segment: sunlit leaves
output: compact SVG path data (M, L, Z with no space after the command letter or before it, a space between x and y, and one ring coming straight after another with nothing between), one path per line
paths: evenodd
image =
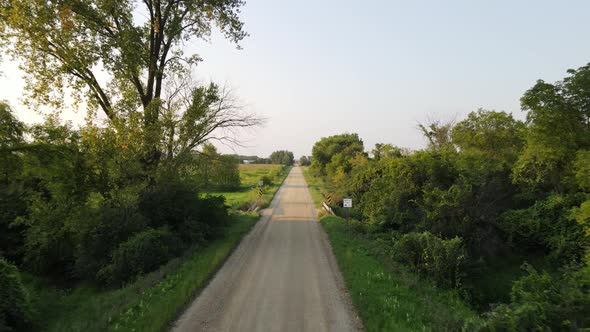
M194 38L208 38L213 27L217 26L231 41L237 43L246 36L239 15L243 1L237 0L209 1L188 1L166 0L160 1L68 0L60 1L28 0L24 1L6 0L0 4L0 30L4 41L0 44L22 63L22 68L27 75L26 80L29 100L59 108L64 105L64 92L71 91L75 102L87 101L88 106L100 109L112 120L135 110L140 104L145 110L153 100L162 98L163 86L169 68L175 74L189 75L192 67L200 58L192 54L184 55L182 42Z
M575 70L567 71L570 75L562 81L551 84L540 81L525 93L521 100L523 108L527 113L527 121L528 127L525 151L521 156L514 170L514 182L525 184L534 188L563 191L571 187L572 163L575 158L577 150L590 148L590 116L589 112L590 96L587 89L590 82L590 66L585 66Z

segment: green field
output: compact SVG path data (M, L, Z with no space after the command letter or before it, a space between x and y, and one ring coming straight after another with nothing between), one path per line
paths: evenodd
M269 164L239 164L241 185L239 190L228 192L220 192L212 191L205 194L208 195L223 195L226 199L227 204L234 209L250 205L258 199L258 194L256 188L261 177L266 175L272 179L272 184L264 186L264 193L260 205L263 207L270 203L275 193L290 170L290 167L284 167L283 165Z
M225 231L225 236L203 247L190 250L182 257L174 259L156 271L143 276L136 281L120 289L104 290L90 284L84 284L66 290L47 285L43 280L27 274L23 275L23 280L33 299L37 320L44 323L37 329L47 331L161 331L166 329L206 284L244 236L258 220L259 215L255 213L243 213L232 209L232 221ZM251 188L257 184L260 177L266 175L272 178L273 184L265 187L263 201L268 204L291 169L278 165L240 165L242 188L236 192L216 192L207 194L224 195L229 205L236 207L244 203L248 204L257 198L254 192Z

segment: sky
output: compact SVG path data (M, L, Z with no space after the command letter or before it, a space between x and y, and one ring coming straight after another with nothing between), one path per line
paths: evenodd
M218 34L214 34L210 42L192 41L187 46L188 52L196 52L205 60L196 67L194 75L201 82L213 81L230 86L246 109L268 119L264 127L240 133L244 147L218 146L222 152L266 156L275 150L291 150L298 156L311 154L312 145L322 137L346 132L360 134L368 151L377 143L388 143L412 149L423 148L426 143L416 126L429 118L460 119L479 108L512 112L516 118L523 119L519 99L539 79L552 82L562 79L569 68L577 68L590 62L590 45L585 38L590 30L590 1L529 1L479 0L415 1L249 0L241 12L249 37L243 41L241 51ZM0 66L0 99L8 100L21 120L28 122L38 121L41 117L26 109L20 101L23 84L20 71L7 58ZM85 115L68 113L63 118L80 123Z

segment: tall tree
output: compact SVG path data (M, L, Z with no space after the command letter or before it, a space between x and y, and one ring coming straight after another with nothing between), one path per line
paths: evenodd
M208 39L214 26L218 27L225 37L237 45L247 34L243 29L243 23L239 17L244 1L240 0L53 0L46 1L40 0L22 1L18 0L2 0L0 4L0 46L22 62L21 68L26 74L27 101L59 107L63 105L65 92L70 91L76 102L86 102L91 111L101 110L115 127L121 128L131 125L141 124L146 147L146 164L156 164L162 155L158 142L162 135L160 120L165 99L174 97L174 90L167 97L165 86L167 81L190 76L191 66L201 60L197 54L184 54L183 44L192 38Z
M218 26L227 38L237 43L247 35L243 30L243 24L238 15L244 2L240 0L145 0L141 1L125 0L101 0L97 1L81 0L43 1L37 0L28 1L6 0L0 3L0 30L4 46L10 53L23 61L22 68L27 75L27 89L37 101L56 103L63 101L63 87L71 87L81 98L84 94L112 120L129 111L134 111L137 105L143 106L146 122L154 121L158 117L157 109L150 108L152 102L162 97L164 79L173 72L188 70L184 64L192 64L200 59L195 55L184 55L181 43L191 38L208 38L213 26ZM106 73L107 80L102 79Z

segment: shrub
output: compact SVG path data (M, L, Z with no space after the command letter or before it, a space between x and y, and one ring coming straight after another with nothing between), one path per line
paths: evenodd
M183 224L185 220L195 218L198 214L198 207L199 195L197 191L177 179L165 180L161 183L152 187L141 194L139 205L140 212L150 219L150 225L155 228L167 226L176 231Z
M118 245L125 241L131 236L147 227L147 220L133 208L129 207L103 207L97 210L95 215L89 215L85 223L80 223L79 245L76 254L76 263L75 261L76 272L79 277L89 279L95 279L98 271L104 266L109 264L109 256Z
M182 249L179 239L175 236L167 229L152 229L150 228L142 232L138 233L120 245L115 250L112 255L112 263L99 271L100 279L106 283L118 285L129 281L139 275L153 271L174 257L179 255Z
M590 289L589 271L587 266L579 270L570 270L558 279L552 277L546 272L540 273L527 263L522 266L529 273L512 284L511 303L496 306L493 311L487 313L486 329L490 331L553 331L574 330L590 327Z
M466 260L466 253L461 239L457 237L447 240L442 239L428 232L422 233L409 233L402 236L397 242L394 247L394 258L402 263L407 264L414 270L432 278L439 284L449 287L458 287L460 284L460 280Z
M268 175L271 178L278 179L285 170L286 170L286 166L282 165L279 166L271 170Z
M21 281L19 273L16 267L0 258L0 331L22 331L30 329L32 321L32 310L28 294Z
M360 221L356 219L352 219L347 222L350 228L350 229L357 233L364 234L365 234L369 233L371 225L366 222Z
M259 178L259 181L262 181L264 186L271 186L273 184L273 180L271 176L270 177L270 173L269 175L264 175Z
M202 198L194 188L176 179L169 181L163 181L141 195L139 206L141 213L145 216L149 216L150 226L154 228L169 227L171 231L180 236L185 243L189 244L202 243L215 237L220 234L228 219L227 207L223 196L210 196Z
M51 277L69 280L72 276L75 246L73 229L69 226L79 219L79 211L73 211L66 203L53 201L47 202L36 197L31 200L31 211L27 217L21 221L27 226L26 235L24 263L28 270Z
M190 244L201 243L211 240L218 237L222 234L223 229L227 224L229 220L228 208L225 204L225 196L207 196L209 197L199 199L195 206L197 213L184 221L180 229L179 235L185 242Z
M530 252L538 252L540 248L548 253L548 258L556 265L560 265L564 262L580 260L590 243L590 238L586 237L584 227L576 222L571 213L572 209L581 205L585 198L584 194L564 195L552 194L544 200L538 200L531 206L525 209L515 210L510 210L504 213L500 225L509 237L509 241Z
M218 235L228 219L227 209L224 197L220 196L211 196L204 198L200 198L198 192L193 188L178 181L172 181L156 186L143 194L139 205L141 213L150 218L150 226L154 228L167 227L188 243L193 243L211 239Z

